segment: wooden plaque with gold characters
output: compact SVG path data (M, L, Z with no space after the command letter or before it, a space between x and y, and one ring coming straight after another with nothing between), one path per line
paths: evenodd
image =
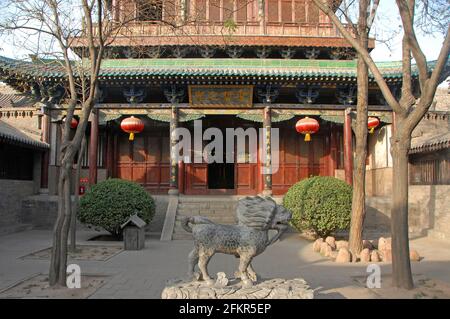
M245 108L253 106L253 85L189 85L189 102L192 107L227 107L238 108L243 107Z

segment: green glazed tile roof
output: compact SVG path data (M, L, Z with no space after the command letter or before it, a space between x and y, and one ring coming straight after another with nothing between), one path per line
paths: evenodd
M272 77L289 79L290 78L356 78L356 61L324 60L297 60L275 59L111 59L102 61L100 76L108 79L146 77L200 77L204 76L213 77L224 77L228 76L241 77ZM57 62L51 63L35 63L11 59L0 56L0 73L6 73L10 75L19 75L29 77L37 77L58 79L63 78L65 74L63 66ZM401 62L381 62L377 64L385 78L402 78ZM434 68L435 62L433 61L428 64L430 69ZM413 65L413 74L417 75L417 69Z

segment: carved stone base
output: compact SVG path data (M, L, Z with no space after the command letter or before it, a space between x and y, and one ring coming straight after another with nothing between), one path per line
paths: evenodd
M260 282L249 288L242 288L241 281L236 279L229 280L229 286L223 286L219 284L209 286L205 281L182 282L176 283L165 288L162 293L162 299L314 299L314 292L302 278L288 280L284 279L271 279Z

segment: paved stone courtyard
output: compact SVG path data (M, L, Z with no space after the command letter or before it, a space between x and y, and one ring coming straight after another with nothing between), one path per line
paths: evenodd
M183 277L187 270L186 257L192 246L191 241L185 240L162 242L156 237L147 239L145 251L123 251L104 261L68 261L80 265L83 274L108 275L106 283L89 298L159 298L167 280ZM257 272L264 278L282 278L291 279L299 277L304 278L316 293L316 298L379 298L379 294L364 287L362 283L366 274L366 264L336 264L313 252L311 247L312 243L300 238L295 234L287 234L283 240L268 248L264 254L255 258L253 264ZM51 231L33 230L0 237L0 291L26 278L39 273L48 273L49 260L21 258L32 253L47 248L51 245ZM446 242L428 238L418 238L411 241L411 246L419 251L424 258L421 262L413 263L412 267L416 278L430 278L450 285L450 246ZM209 268L212 275L224 270L231 277L237 266L237 258L219 254L213 257ZM121 243L107 242L90 242L86 240L99 233L81 230L78 234L79 244L88 245L121 245ZM382 275L390 276L390 265L381 263Z

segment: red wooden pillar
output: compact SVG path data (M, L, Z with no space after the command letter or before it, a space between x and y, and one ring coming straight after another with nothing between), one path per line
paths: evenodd
M329 176L335 176L335 171L337 167L337 145L336 134L335 125L331 123L330 127L330 131L329 138L330 138L329 143Z
M111 129L110 127L107 131L107 143L106 158L107 178L109 178L113 177L113 173L114 153L114 137Z
M48 180L49 158L49 150L46 151L42 153L41 172L41 188L46 189L48 188ZM41 119L42 135L41 140L46 143L49 144L50 140L50 116L45 114L44 114Z
M93 110L92 114L89 148L89 185L93 185L97 183L97 166L98 154L98 140L99 128L98 117L97 113Z
M353 182L353 161L352 138L352 125L351 112L351 108L347 108L345 111L344 122L344 159L345 181L351 186Z
M184 194L184 184L185 168L185 164L183 160L180 160L178 163L178 185L179 193Z

